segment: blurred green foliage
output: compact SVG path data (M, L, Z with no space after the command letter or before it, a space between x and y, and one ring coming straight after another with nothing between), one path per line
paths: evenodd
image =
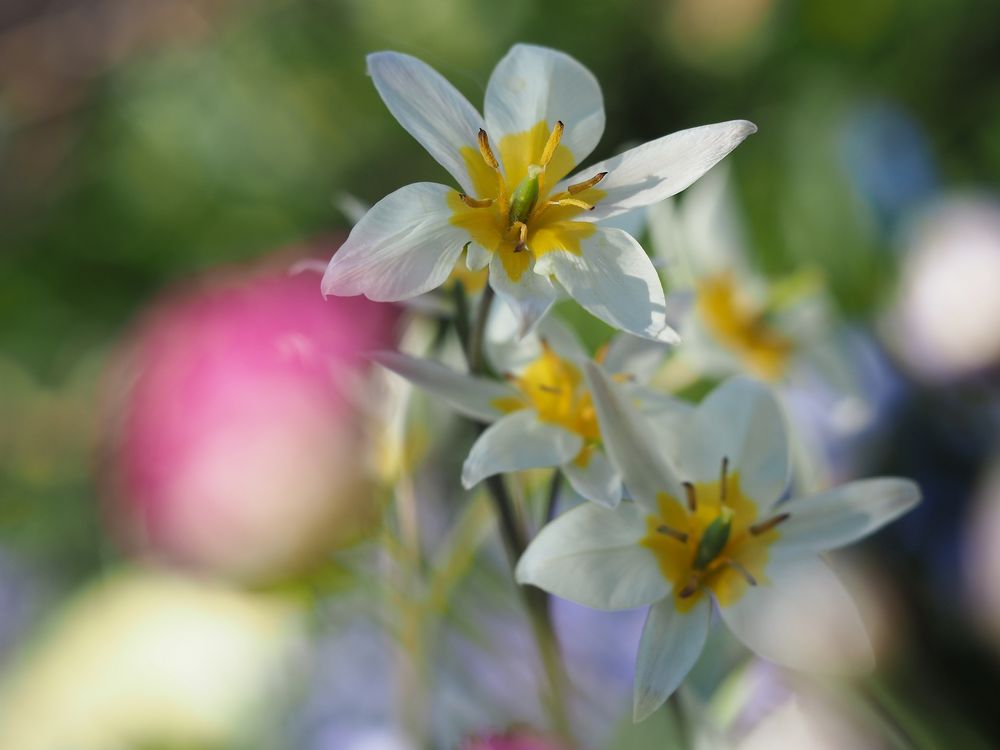
M74 101L53 118L35 119L12 97L0 98L4 163L3 255L0 259L0 347L49 382L60 382L77 358L112 339L145 300L164 284L220 263L246 260L347 225L331 203L343 191L369 202L413 180L447 178L385 111L364 73L364 53L385 47L414 53L432 63L479 106L490 68L513 41L532 41L565 49L592 68L604 86L609 126L595 159L631 143L704 122L744 116L758 123L761 132L732 158L754 237L766 269L778 272L807 262L824 268L841 302L853 314L871 309L888 277L884 240L846 175L837 148L838 133L852 110L871 100L887 100L910 114L925 132L945 182L975 185L994 179L1000 165L1000 80L994 75L1000 12L995 2L874 0L866 3L689 2L566 3L380 2L284 2L204 6L208 31L138 46L125 60L72 77Z

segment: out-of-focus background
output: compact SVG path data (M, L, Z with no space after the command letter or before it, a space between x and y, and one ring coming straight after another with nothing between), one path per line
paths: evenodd
M752 119L760 130L728 159L732 197L743 221L750 262L767 278L809 269L820 277L853 344L845 366L866 384L866 428L825 446L834 478L893 473L916 478L925 494L921 508L838 562L874 630L880 669L851 685L809 682L736 656L703 660L693 682L719 684L707 709L747 746L801 747L807 724L836 747L996 748L1000 738L1000 244L1000 5L982 0L551 2L127 0L5 0L0 7L0 748L441 748L545 721L523 687L535 684L530 642L484 500L459 491L456 472L471 435L423 403L407 428L418 448L390 446L392 395L372 380L362 352L393 345L402 330L400 310L356 300L321 300L316 270L350 229L353 201L368 205L404 183L448 177L388 114L365 74L364 54L381 48L409 52L431 63L479 107L492 65L518 40L564 49L593 70L603 86L608 126L595 158L674 130L734 118ZM559 605L554 613L582 690L604 709L581 713L582 739L618 747L658 747L658 724L627 728L628 682L639 620ZM574 316L583 338L596 345L603 333Z

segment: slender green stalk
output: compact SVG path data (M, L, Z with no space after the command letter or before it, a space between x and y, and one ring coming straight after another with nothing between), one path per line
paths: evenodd
M521 586L520 590L525 603L549 685L546 701L557 731L567 739L571 739L564 697L568 681L561 660L559 643L550 617L547 594L534 586ZM496 474L485 481L497 514L500 530L512 570L525 550L528 540L502 476ZM468 344L465 348L470 374L481 375L486 369L483 348L486 326L494 298L493 290L487 285L484 289L476 314L468 333ZM485 425L479 425L480 431L485 430ZM465 310L456 314L461 318Z

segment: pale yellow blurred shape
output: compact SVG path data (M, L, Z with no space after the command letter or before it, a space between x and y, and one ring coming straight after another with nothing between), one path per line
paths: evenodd
M745 59L752 51L753 43L765 28L774 10L775 0L676 0L664 5L664 25L673 51L687 62L702 66L711 67L724 61L729 62L729 58Z
M87 750L127 748L142 744L208 746L224 743L253 731L282 692L301 645L302 613L294 601L274 595L254 594L161 572L134 569L115 572L83 591L54 620L47 631L4 680L0 695L0 750Z
M821 700L809 699L793 694L778 708L771 713L752 729L737 745L737 750L850 750L874 750L883 746L878 741L866 736L852 721L833 706Z

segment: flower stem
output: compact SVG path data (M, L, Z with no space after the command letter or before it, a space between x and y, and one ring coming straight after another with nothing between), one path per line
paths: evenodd
M525 603L549 685L547 701L556 730L567 739L571 739L564 697L567 680L561 660L559 644L550 616L547 594L534 586L520 586L520 590ZM527 538L502 475L495 475L484 480L497 514L500 530L512 570L527 546ZM486 326L494 298L493 289L487 284L483 291L472 326L468 330L468 343L465 350L470 374L481 375L486 370L483 349ZM485 425L479 424L480 431L485 430Z
M487 283L482 292L473 326L469 332L467 352L469 369L471 374L476 375L482 374L484 370L483 346L486 326L494 297L494 292L491 286Z

